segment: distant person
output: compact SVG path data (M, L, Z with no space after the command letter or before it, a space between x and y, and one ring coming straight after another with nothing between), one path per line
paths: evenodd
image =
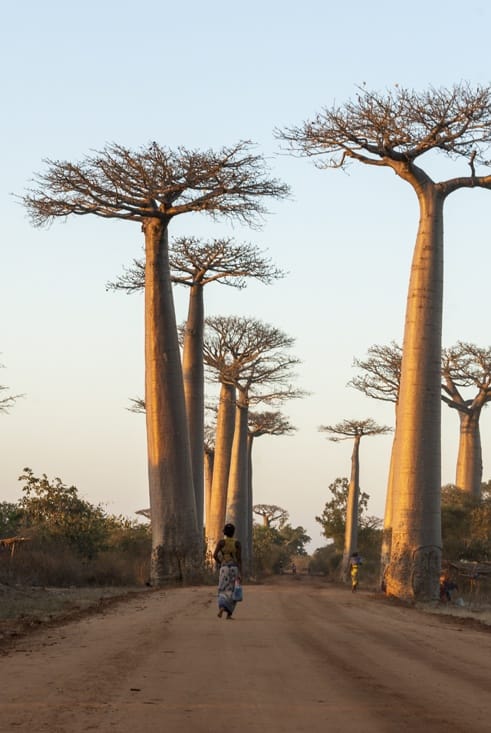
M354 552L350 558L349 568L351 583L352 592L356 592L358 587L359 579L359 568L362 563L362 560L358 552Z
M440 577L440 601L446 603L451 602L452 598L451 592L459 588L450 578L446 573L442 573Z
M291 566L291 570L293 575L295 575L297 571L297 569L295 563L292 563Z
M235 532L235 526L229 523L225 525L223 530L224 538L218 542L214 551L213 557L219 567L218 598L218 616L220 619L225 611L227 613L226 618L231 620L236 603L233 597L236 584L241 582L241 543L234 538Z

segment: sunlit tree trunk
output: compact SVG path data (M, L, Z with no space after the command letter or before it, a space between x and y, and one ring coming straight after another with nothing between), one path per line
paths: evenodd
M211 508L211 497L213 474L215 450L207 447L204 451L203 462L204 460L204 475L205 497L205 523L207 524L210 516Z
M480 411L474 411L470 414L459 411L460 427L460 435L456 474L456 485L475 499L479 499L481 495L482 469L482 455L479 420L480 416Z
M358 531L359 499L359 450L361 435L355 435L351 461L351 472L347 498L346 517L345 535L343 557L341 569L343 581L347 578L349 567L349 561L351 554L357 551Z
M247 500L248 504L247 509L247 517L248 521L247 534L247 555L249 559L249 566L251 570L254 566L253 547L253 488L252 465L252 452L254 441L254 436L248 431L247 444Z
M248 508L247 449L248 425L248 402L244 394L239 389L237 397L235 420L234 437L232 447L229 478L227 493L227 500L226 521L235 525L237 539L242 543L242 569L245 574L249 573L248 536Z
M203 286L194 284L190 288L188 315L184 330L183 349L183 374L185 401L190 440L192 470L198 528L202 534L204 510L204 469L203 456L204 434L204 373L203 350L204 316Z
M234 434L236 391L233 385L222 383L217 414L215 444L215 456L213 470L209 516L207 515L206 531L207 553L207 559L211 558L217 542L222 539L226 513L227 495L232 445Z
M160 220L149 218L144 225L146 254L145 277L145 395L148 453L149 486L152 532L151 582L157 586L169 581L194 579L201 560L199 532L197 526L188 433L184 399L182 372L172 290L169 272L167 226Z
M420 206L420 221L413 259L408 293L396 430L394 465L393 518L391 558L387 574L387 593L409 600L431 600L439 598L439 576L441 560L441 525L440 502L441 478L441 350L443 283L443 209L444 197L429 180L416 187Z
M395 443L395 436L392 445L387 486L382 537L380 561L380 584L381 588L385 589L386 583L386 574L390 559L392 531L393 513L394 469Z

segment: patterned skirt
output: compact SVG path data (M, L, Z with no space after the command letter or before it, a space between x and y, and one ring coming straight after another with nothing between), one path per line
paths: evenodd
M220 567L218 589L218 605L219 609L223 609L231 615L235 609L236 603L232 598L235 582L239 575L239 570L236 564L225 564Z

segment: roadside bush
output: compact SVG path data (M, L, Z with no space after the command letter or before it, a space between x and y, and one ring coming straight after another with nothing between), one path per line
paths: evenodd
M0 539L5 539L17 535L22 522L23 513L18 504L7 502L0 502Z
M325 575L331 578L338 577L338 571L342 558L342 554L336 548L335 544L333 543L316 549L312 555L309 565L309 572L316 575L321 574Z
M21 536L26 539L0 550L0 582L39 586L124 585L140 585L146 583L149 577L151 548L150 525L107 514L100 506L94 506L79 497L75 486L67 486L58 478L50 482L44 473L39 479L27 468L19 479L25 482L22 499L16 504L0 504L0 527L4 527L1 538Z

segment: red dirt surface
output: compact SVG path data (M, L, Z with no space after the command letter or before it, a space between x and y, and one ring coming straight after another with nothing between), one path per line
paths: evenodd
M208 587L148 591L102 607L95 612L55 626L49 624L6 645L0 657L0 731L71 733L93 731L121 733L209 733L223 730L229 733L407 733L488 733L491 728L491 627L467 619L431 614L391 602L362 590L358 594L303 577L269 585L245 586L245 601L238 605L233 620L217 619L215 589Z

